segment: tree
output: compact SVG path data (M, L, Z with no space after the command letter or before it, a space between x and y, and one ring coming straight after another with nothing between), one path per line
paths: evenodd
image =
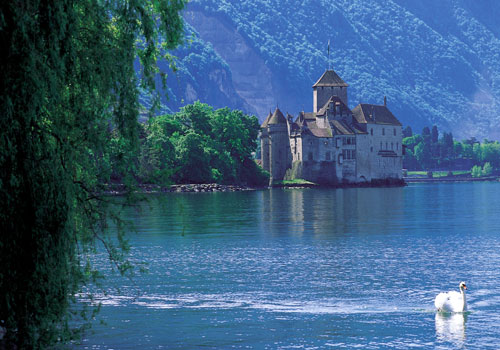
M482 173L481 167L475 164L471 170L471 176L475 178L480 177L481 177Z
M416 145L424 141L421 135L415 134L415 135L403 139L403 145L404 145L409 149L413 151Z
M178 166L178 170L175 175L175 178L178 183L206 183L212 181L212 173L209 165L209 157L205 150L204 145L206 141L203 136L200 135L193 130L189 130L185 135L180 135L174 143L175 146L176 162Z
M483 167L482 171L482 175L485 176L490 176L492 174L493 170L493 169L490 163L488 162L486 162Z
M438 139L439 135L438 129L436 125L433 125L431 132L431 141L433 144L437 144L438 143Z
M491 166L495 168L499 168L500 166L500 143L496 142L490 142L486 143L481 144L481 162L486 162L490 163Z
M411 126L408 126L404 128L402 133L403 137L404 138L413 136L413 134Z
M74 295L89 276L93 276L89 255L96 239L105 245L116 268L123 274L131 268L123 255L127 245L120 230L116 239L123 250L114 249L106 232L109 212L108 200L101 196L114 170L132 194L139 128L137 124L139 86L153 92L157 58L180 43L183 25L179 12L184 6L184 0L159 1L149 0L106 2L86 0L67 0L53 1L28 0L21 2L4 1L0 5L0 44L2 48L0 82L0 169L0 265L3 271L0 275L0 319L5 320L6 340L12 348L41 348L72 339L75 335L70 328ZM137 56L141 64L140 81L133 67ZM172 63L172 57L167 54L163 57Z
M431 132L429 128L429 126L428 128L427 126L422 129L422 136L425 140L426 137L430 137L431 136Z
M424 141L424 142L419 143L415 148L414 155L420 165L422 169L428 169L432 164L431 151L430 144L429 144Z
M215 182L220 183L241 183L253 185L261 185L268 182L267 175L261 171L252 159L253 153L256 148L259 125L256 116L249 116L238 110L232 110L225 108L215 110L206 104L195 102L194 104L184 106L181 111L172 115L166 115L154 118L146 128L146 135L144 136L140 175L143 180L147 179L152 170L157 170L161 164L175 169L175 173L171 171L171 180L178 183L196 182L201 183ZM155 144L165 144L168 140L174 147L174 157L162 155L162 147L151 148ZM173 164L169 164L166 159L160 162L155 160L166 158L176 159Z

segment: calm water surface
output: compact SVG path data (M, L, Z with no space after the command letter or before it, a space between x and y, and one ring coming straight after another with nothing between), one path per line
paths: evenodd
M121 290L98 296L103 305L100 317L107 325L94 324L93 332L88 333L80 349L301 349L500 349L500 182L458 184L413 184L403 188L367 189L278 189L237 193L176 194L152 197L151 206L145 206L140 213L129 213L139 233L131 236L133 259L149 263L149 273L131 281L109 274L106 284ZM439 291L457 290L460 280L467 281L469 313L444 316L433 311L433 299Z

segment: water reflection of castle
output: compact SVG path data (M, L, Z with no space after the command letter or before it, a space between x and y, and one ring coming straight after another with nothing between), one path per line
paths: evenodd
M263 168L271 173L271 181L299 178L321 183L353 182L351 183L368 182L373 180L402 179L402 135L401 124L388 108L384 97L384 105L360 104L351 111L348 107L347 84L332 70L327 70L313 86L313 113L300 112L295 121L291 115L284 116L278 108L269 114L261 126L261 147Z
M380 225L390 229L392 225L400 225L399 221L395 219L396 208L400 207L404 197L402 188L392 188L390 189L375 189L368 191L361 189L339 189L335 190L295 189L284 190L280 189L272 189L262 192L262 206L260 210L261 224L265 226L262 231L275 235L298 236L302 235L335 236L380 234ZM368 225L367 220L378 220L377 225Z

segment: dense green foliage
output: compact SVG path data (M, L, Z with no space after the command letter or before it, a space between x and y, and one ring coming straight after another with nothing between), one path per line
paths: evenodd
M302 1L280 0L192 0L188 8L214 18L244 38L245 42L271 71L273 98L280 108L294 115L311 105L311 86L327 66L327 41L331 41L331 65L349 85L349 102L351 108L360 102L382 104L384 94L388 97L389 109L405 124L420 130L426 125L437 124L441 130L451 131L462 139L473 136L482 138L499 139L500 64L498 57L500 46L500 27L497 19L500 8L500 2L493 0L445 0L441 1L375 0ZM194 82L203 82L203 86L191 85L201 101L218 107L224 94L205 96L203 92L208 84L212 91L228 91L231 87L225 84L223 89L217 80L205 79L219 71L221 59L230 67L224 74L236 76L235 67L246 67L234 64L233 57L217 57L209 53L219 45L234 43L216 43L222 39L214 34L211 43L199 39L194 47L196 54L205 58L201 71L186 60L186 64ZM262 87L256 86L240 95L250 104ZM178 101L187 96L185 86L173 91ZM207 25L204 33L200 32L202 39L210 35L211 26ZM224 103L233 108L240 108L225 98ZM188 52L182 51L178 55L182 60ZM200 22L194 18L193 26Z
M108 199L99 195L112 177L119 178L131 192L134 178L130 161L138 148L138 104L139 88L153 91L157 60L161 53L173 49L181 40L182 20L178 13L184 6L184 0L159 1L151 0L109 1L79 0L63 0L51 2L30 0L26 1L3 1L0 6L0 44L2 48L0 82L0 189L0 321L7 331L3 345L24 349L45 347L56 342L65 342L75 337L70 325L77 314L72 305L81 284L94 275L89 256L97 240L102 242L119 272L125 273L130 267L119 248L127 248L119 229L118 237L106 237L106 225L114 216L109 210ZM138 56L141 64L140 80L133 67Z
M470 169L473 165L472 175L476 177L490 175L495 169L500 170L500 143L486 140L482 143L473 138L463 141L454 140L452 134L444 132L441 137L438 137L438 129L434 125L431 131L428 127L424 127L421 134L412 134L411 128L405 128L403 132L403 143L405 147L405 153L403 161L403 167L409 170L453 169Z
M143 182L154 183L164 183L169 180L178 183L207 183L214 182L226 184L242 183L250 185L266 185L268 181L266 174L256 164L252 158L252 154L255 150L259 128L258 118L248 116L239 111L226 108L215 110L208 105L197 102L182 108L178 113L162 115L152 119L145 127L139 163L139 176Z

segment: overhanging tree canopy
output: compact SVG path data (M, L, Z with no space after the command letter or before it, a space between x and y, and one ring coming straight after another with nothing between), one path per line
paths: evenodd
M127 1L85 0L60 0L56 1L28 0L24 1L5 1L0 4L0 44L3 52L0 58L0 229L0 320L7 331L7 340L21 348L38 348L71 338L69 306L74 295L89 272L81 260L81 254L96 238L100 240L107 213L105 200L97 195L113 173L112 169L118 169L123 182L131 185L129 156L136 148L139 86L153 91L157 58L180 43L183 27L180 13L185 0L131 0ZM138 56L141 64L140 79L133 68ZM111 258L117 258L115 250L110 250ZM118 267L124 271L129 265L123 264Z

